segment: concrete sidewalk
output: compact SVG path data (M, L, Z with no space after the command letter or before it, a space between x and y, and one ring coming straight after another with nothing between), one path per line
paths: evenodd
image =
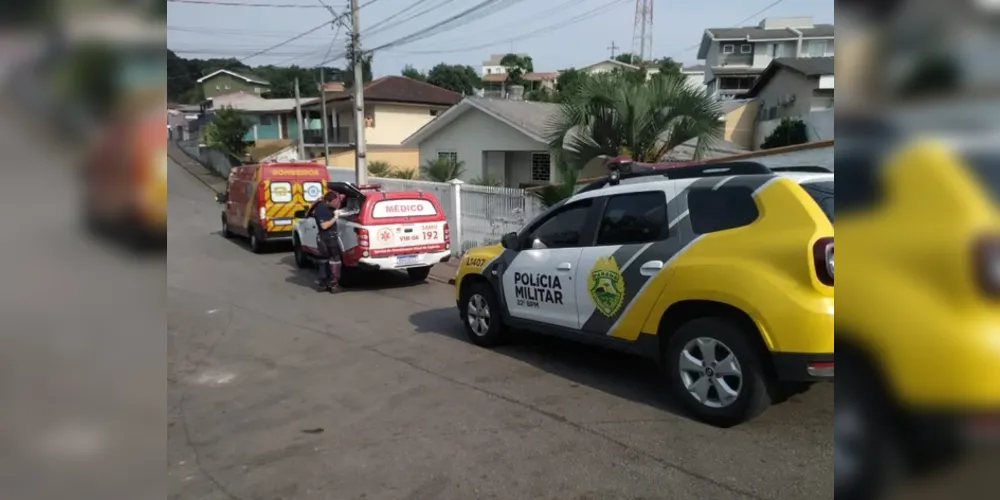
M446 284L453 284L455 275L457 271L460 260L461 259L453 257L452 260L446 263L441 263L432 267L429 277L429 279Z
M194 158L172 141L168 141L168 150L167 154L168 158L176 163L199 181L217 193L225 192L226 188L226 180Z

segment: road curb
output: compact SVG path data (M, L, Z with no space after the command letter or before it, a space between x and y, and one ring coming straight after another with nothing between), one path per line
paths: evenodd
M453 279L455 278L444 278L432 275L429 275L428 278L434 281L444 284L450 285L454 285L455 280Z

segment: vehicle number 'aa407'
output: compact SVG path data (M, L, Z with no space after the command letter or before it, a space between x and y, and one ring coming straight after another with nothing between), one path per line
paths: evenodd
M517 302L517 306L539 308L541 303L563 305L563 295L561 283L558 276L538 273L538 274L515 272L514 277L515 297Z

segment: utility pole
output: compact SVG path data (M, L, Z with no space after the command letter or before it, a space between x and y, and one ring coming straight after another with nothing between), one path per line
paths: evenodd
M617 53L617 51L620 47L617 46L613 40L611 44L609 47L606 48L610 50L610 59L614 59Z
M328 127L329 117L327 113L326 101L325 70L322 66L320 69L320 83L321 103L322 123L324 150L324 161L326 166L329 167L329 156L330 152L329 147L329 134Z
M301 107L299 85L299 81L296 77L294 82L295 88L295 96L296 114L298 126L298 156L300 161L306 160L304 138L304 131L305 125L303 118Z
M359 17L358 0L350 0L350 5L352 17L352 50L354 69L354 95L356 134L355 133L356 180L357 186L367 184L367 165L365 135L365 116L363 88L364 84L363 77L363 57L361 46L360 24Z

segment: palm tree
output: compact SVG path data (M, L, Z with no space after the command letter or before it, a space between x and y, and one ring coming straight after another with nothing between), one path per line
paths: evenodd
M399 168L391 171L387 177L391 178L413 180L417 179L420 176L416 168Z
M586 79L575 94L562 104L550 123L549 146L559 163L564 156L566 168L579 170L590 160L602 156L615 157L627 151L636 162L658 162L674 148L692 139L697 139L696 157L700 157L721 135L723 127L720 105L703 90L690 87L682 75L658 75L649 81L639 82L620 75L610 74L596 76Z
M392 165L385 161L376 160L369 163L368 166L368 172L371 177L384 178L389 177L393 169Z
M448 158L439 158L435 160L429 160L422 166L421 170L424 178L431 181L442 182L446 182L461 177L464 173L464 162L460 161L455 161Z

